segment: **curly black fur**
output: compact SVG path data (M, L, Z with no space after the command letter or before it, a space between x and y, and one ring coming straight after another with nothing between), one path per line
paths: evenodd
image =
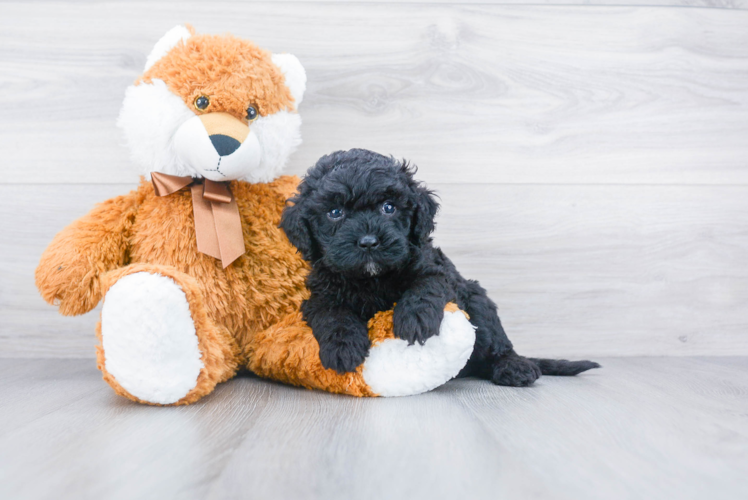
M475 349L460 376L477 376L501 385L524 386L531 384L542 374L571 375L600 366L595 362L527 359L516 354L501 325L496 306L477 282L463 278L453 264L431 240L438 205L432 192L414 179L415 167L367 150L355 149L325 155L308 171L296 195L283 213L281 227L313 268L306 283L312 295L302 306L303 315L319 343L322 365L340 372L352 371L364 361L370 347L366 322L379 311L390 309L394 305L394 334L410 343L423 343L438 332L446 303L452 301L469 314L472 324L477 327Z

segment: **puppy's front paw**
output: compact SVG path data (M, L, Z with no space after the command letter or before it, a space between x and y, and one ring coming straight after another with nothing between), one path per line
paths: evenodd
M533 384L541 375L541 370L534 362L517 354L513 350L494 361L492 368L492 374L491 379L494 384L506 386L523 387Z
M393 319L393 327L395 336L407 341L411 345L417 342L422 345L431 337L438 334L444 314L443 308L437 308L425 303L414 305L403 303L397 305L394 310Z
M320 343L320 347L319 354L321 362L324 368L333 369L340 373L352 372L363 363L369 351L370 343L367 336L353 335L343 335L336 338L325 341Z

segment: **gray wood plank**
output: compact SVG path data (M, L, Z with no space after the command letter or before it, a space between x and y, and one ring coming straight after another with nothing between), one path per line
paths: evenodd
M136 405L115 395L102 380L93 360L25 360L24 366L0 369L4 373L22 374L17 384L0 386L3 396L3 429L0 435L0 498L48 498L53 492L56 498L156 499L173 498L204 498L204 492L249 427L254 425L255 413L273 393L273 385L244 377L218 387L210 398L189 407L161 408ZM0 361L1 368L7 361Z
M42 253L57 232L76 219L84 215L97 203L127 192L137 184L105 185L33 185L29 186L5 185L0 188L0 211L4 236L0 241L0 352L7 357L14 354L49 357L84 357L95 356L96 341L93 332L99 316L100 306L92 312L78 317L61 317L55 308L46 304L39 294L34 283L34 271Z
M443 203L435 238L466 277L479 280L499 306L503 322L519 351L538 356L662 355L748 355L748 312L745 307L748 296L748 234L740 224L748 210L748 189L741 186L643 186L463 185L433 184ZM61 194L59 186L0 186L0 213L15 214L4 221L6 238L0 240L0 352L7 356L92 356L98 311L79 318L62 318L38 296L32 274L42 252L55 233L98 201L127 191L131 186L66 186Z
M0 126L0 148L3 152L1 183L131 182L135 178L114 124L124 89L137 76L154 41L179 20L194 21L201 32L235 32L274 50L297 53L309 71L309 93L302 107L305 143L292 161L288 171L299 174L325 152L350 147L367 147L429 165L428 182L652 183L745 184L748 180L745 158L748 154L748 13L740 10L569 6L533 6L342 3L213 3L209 10L202 3L23 3L3 3L0 27L0 73L4 76L4 103Z
M748 236L741 221L748 210L748 192L744 187L638 186L480 186L474 185L435 186L444 200L435 238L466 277L479 280L498 304L503 322L518 349L540 356L621 355L748 354L748 295L748 268L745 257L748 251Z
M259 498L344 498L367 499L398 498L463 498L468 491L471 498L505 498L505 483L526 475L508 463L500 443L487 439L479 421L451 398L438 392L418 397L415 401L396 399L377 401L347 398L332 398L323 393L298 391L285 398L272 399L209 490L209 499L241 498L249 490ZM267 436L279 436L268 448Z
M748 0L628 0L625 5L655 7L675 7L719 9L734 9L743 10L748 9ZM470 0L470 4L510 5L531 6L539 5L556 6L605 6L620 7L623 3L619 0ZM375 3L383 5L395 3L402 3L397 0L324 0L324 3ZM431 4L449 4L460 3L453 0L409 0L408 3ZM274 4L289 3L321 3L321 0L274 0ZM103 0L64 0L69 4L80 4L103 3ZM176 7L180 0L159 0L159 3L165 6L170 5ZM17 3L19 0L0 0L0 4L9 3ZM29 3L37 2L45 3L50 0L25 0Z
M454 381L426 395L388 399L357 399L297 389L254 378L241 377L219 386L214 394L190 407L158 408L140 406L115 396L101 379L92 360L0 360L0 496L19 500L43 498L184 498L286 498L309 499L367 498L418 499L484 498L631 499L668 498L717 500L743 498L748 492L748 358L683 358L603 358L603 369L574 378L542 377L533 388L504 388L473 379Z
M487 383L468 386L468 380L450 387L452 394L469 408L484 424L487 432L547 483L550 478L564 478L553 498L626 498L735 499L747 496L748 425L746 421L748 369L745 359L728 369L714 368L722 363L707 364L692 358L648 358L604 361L604 369L592 376L567 379L548 377L541 379L542 389L502 394ZM714 408L714 398L721 403Z

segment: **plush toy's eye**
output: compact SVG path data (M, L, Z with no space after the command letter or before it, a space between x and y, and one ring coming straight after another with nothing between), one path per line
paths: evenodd
M249 106L247 109L247 113L246 117L249 122L250 120L250 122L254 120L260 115L254 106Z
M327 214L328 218L332 220L339 220L343 217L344 213L342 209L338 208L337 208L330 210Z
M382 206L381 209L383 213L387 215L391 215L395 213L396 209L396 208L393 204L389 202L385 202Z
M201 95L196 98L194 102L194 106L199 110L204 110L210 105L210 101L208 97L203 95Z

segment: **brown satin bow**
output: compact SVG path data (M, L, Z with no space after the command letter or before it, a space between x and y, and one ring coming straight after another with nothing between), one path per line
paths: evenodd
M151 176L155 194L160 197L172 194L187 186L191 186L192 200L198 251L221 260L224 268L228 267L232 262L245 253L245 248L240 215L236 201L230 191L228 182L216 182L205 179L194 179L189 176L182 177L152 171Z

